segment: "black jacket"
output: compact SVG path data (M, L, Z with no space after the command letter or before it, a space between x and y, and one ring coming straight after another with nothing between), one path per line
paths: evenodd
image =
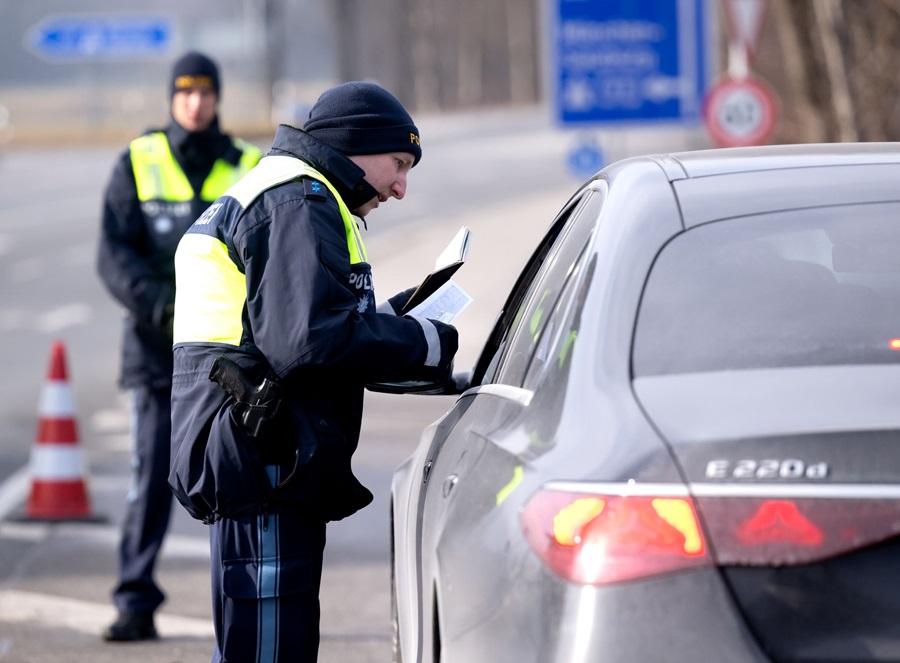
M176 342L172 400L173 440L170 484L179 500L196 518L209 520L267 507L262 502L286 503L327 520L342 518L366 505L372 498L351 473L350 459L358 444L365 383L434 377L425 365L430 345L418 320L376 312L370 264L361 261L351 265L347 234L335 196L323 185L305 176L268 188L245 207L238 199L224 196L190 230L226 247L229 259L245 277L246 291L240 344L201 342ZM224 353L259 378L268 372L280 381L285 394L282 416L261 440L249 438L234 422L233 400L208 378L213 360ZM281 125L269 155L298 158L318 170L333 184L351 210L376 195L363 178L363 171L347 158L298 129ZM278 463L284 478L297 461L299 469L292 480L277 492L266 495L264 465ZM179 256L179 284L193 275L183 272ZM176 327L180 329L182 312L178 303Z
M116 163L105 192L97 267L101 280L112 295L126 310L121 366L119 382L124 388L142 385L161 387L171 384L172 362L171 318L175 287L173 255L181 235L210 204L196 195L186 214L169 217L174 223L156 224L143 212L137 193L129 150L125 149ZM195 191L199 192L215 161L220 158L237 165L242 154L229 137L220 131L216 122L204 132L189 133L173 121L165 130L173 155Z

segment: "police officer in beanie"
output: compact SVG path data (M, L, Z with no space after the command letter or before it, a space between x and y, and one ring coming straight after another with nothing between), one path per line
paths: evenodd
M172 322L175 292L174 252L181 235L206 208L259 161L259 150L220 131L217 114L221 88L217 65L204 54L189 52L175 62L170 76L171 121L164 129L152 130L131 142L115 166L105 194L98 259L99 277L126 312L120 386L133 390L134 482L129 494L119 550L119 577L112 595L119 617L101 634L106 641L132 641L156 637L153 615L165 598L153 579L154 566L168 526L171 509L171 492L167 484L170 452L170 401L172 362Z
M421 158L419 132L406 110L390 92L373 83L349 82L326 91L313 106L303 129L280 125L270 152L244 179L217 201L183 236L176 255L175 362L173 381L173 452L170 482L177 498L193 516L211 524L213 610L217 647L213 661L316 661L318 645L319 593L326 521L344 518L370 503L372 495L351 473L351 459L359 439L365 383L387 381L448 379L457 345L456 329L440 322L397 315L411 291L399 294L376 308L371 268L357 222L385 202L406 196L408 174Z

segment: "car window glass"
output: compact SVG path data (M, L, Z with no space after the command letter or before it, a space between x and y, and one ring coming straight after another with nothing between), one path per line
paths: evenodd
M574 273L579 259L583 254L597 220L604 196L598 191L592 191L586 195L583 203L573 214L569 223L552 248L538 275L533 281L517 311L510 329L510 341L498 367L497 382L517 386L521 384L530 361L540 342L543 330L547 327L564 286Z
M578 336L584 302L596 262L596 256L587 264L588 251L586 246L565 284L557 303L539 337L536 348L525 375L523 387L533 390L548 376L551 380L568 369L568 360L571 355Z
M579 262L575 273L569 280L565 287L551 321L544 330L526 374L523 387L534 392L530 406L541 413L541 417L530 417L525 425L527 446L521 450L520 458L534 459L551 450L560 438L557 433L570 384L569 371L572 366L582 320L585 315L584 305L589 291L597 261L597 254L586 250Z
M633 352L634 376L729 370L848 364L897 363L900 359L900 260L900 226L897 222L900 203L828 207L775 213L711 223L684 232L662 249L649 275L638 316Z
M506 302L483 349L474 369L471 383L473 386L494 382L499 362L510 336L510 331L516 323L517 313L533 282L539 275L541 267L559 236L566 228L572 213L583 201L583 196L576 195L569 202L551 226L521 273Z

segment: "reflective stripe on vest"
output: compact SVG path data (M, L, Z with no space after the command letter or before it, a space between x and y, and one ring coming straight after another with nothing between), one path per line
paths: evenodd
M176 292L174 330L174 343L210 342L239 346L243 333L242 315L246 298L246 283L244 275L230 258L226 244L213 235L190 231L182 237L175 255L176 277ZM321 173L296 158L283 156L270 156L264 158L238 183L226 192L226 196L235 198L245 210L263 191L305 175L322 182L333 194L338 204L345 228L351 265L367 261L367 254L354 218L333 186ZM215 223L215 218L221 207L215 203L194 224L204 225Z
M175 202L187 202L193 200L195 195L188 179L172 154L166 134L162 132L155 132L137 138L130 143L130 156L139 201L161 200ZM200 199L210 202L221 196L260 160L260 151L252 145L236 140L235 144L243 151L237 167L222 159L217 159L202 186Z
M337 191L324 175L308 164L294 157L276 155L263 157L258 167L253 169L243 180L227 191L225 195L232 197L239 201L242 207L247 208L253 200L266 190L288 181L306 176L325 184L334 197L338 205L344 226L348 250L351 264L368 262L367 253L356 221Z

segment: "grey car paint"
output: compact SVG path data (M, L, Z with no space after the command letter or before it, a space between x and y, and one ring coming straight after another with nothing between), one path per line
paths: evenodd
M668 402L664 384L651 378L632 387L630 359L635 319L646 277L660 248L688 226L720 219L800 206L893 200L889 185L868 183L865 173L873 163L893 180L900 154L896 147L820 146L815 147L728 150L627 160L597 174L609 187L586 258L594 263L581 309L592 313L579 318L578 338L566 370L551 383L511 384L508 391L473 388L463 394L447 416L427 430L415 454L395 473L392 494L400 644L404 661L434 661L438 635L441 661L581 661L766 660L740 616L718 570L704 569L609 587L584 587L558 578L530 551L522 535L518 514L530 495L549 480L683 484L695 479L695 461L689 462L689 478L676 461L680 426L691 433L696 422Z
M896 397L900 390L900 365L848 366L820 366L710 372L641 377L634 379L635 391L666 439L674 443L715 441L740 437L760 437L768 435L844 431L900 429L900 411Z

